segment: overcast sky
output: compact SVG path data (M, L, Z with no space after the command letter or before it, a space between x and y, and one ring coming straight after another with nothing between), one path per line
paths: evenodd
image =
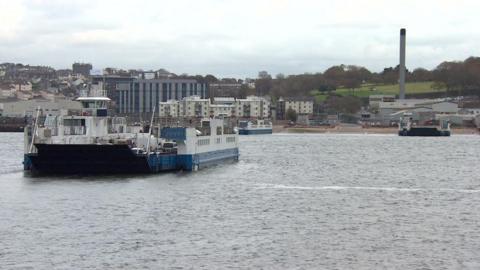
M222 77L256 77L259 70L266 70L272 73L296 74L308 72L322 72L331 65L346 64L361 65L378 72L387 66L394 66L398 63L399 29L403 27L407 28L407 68L423 67L431 69L444 60L462 60L472 55L480 56L480 1L444 0L398 0L394 1L368 0L338 0L334 1L318 0L234 0L116 1L112 0L50 1L35 0L25 1L0 0L0 62L17 62L39 65L49 65L55 68L70 68L73 61L90 62L98 69L110 66L119 68L154 69L164 68L175 73L212 74Z

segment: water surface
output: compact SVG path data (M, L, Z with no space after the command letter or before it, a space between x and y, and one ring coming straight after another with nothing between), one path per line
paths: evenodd
M194 173L172 173L156 175L95 177L30 177L22 172L23 138L22 134L0 133L0 269L226 269L230 268L299 269L480 269L480 136L454 136L447 138L417 138L388 135L280 134L241 137L240 162L217 166Z

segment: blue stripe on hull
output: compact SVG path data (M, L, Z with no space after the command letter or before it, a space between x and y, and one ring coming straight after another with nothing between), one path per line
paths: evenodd
M170 171L178 169L177 158L178 156L175 154L166 154L168 155L162 154L164 155L158 154L153 153L148 156L148 163L150 170L152 173L156 173L164 171Z
M178 155L178 163L181 168L188 171L192 171L206 166L226 160L238 160L239 156L239 152L238 148L227 149L207 152L197 154L189 155Z
M253 130L243 129L239 129L239 134L242 135L249 135L266 134L272 134L272 129L257 129Z

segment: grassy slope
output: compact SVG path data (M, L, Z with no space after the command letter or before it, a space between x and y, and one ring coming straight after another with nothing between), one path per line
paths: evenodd
M378 85L366 84L352 92L351 89L340 88L335 91L336 94L343 95L354 95L360 97L367 97L371 95L383 94L394 95L399 93L399 84L389 85ZM427 93L441 91L445 90L438 90L432 89L432 82L416 82L412 83L406 83L406 94L421 93ZM315 97L318 102L325 100L326 96L318 91L319 90L315 90L310 93Z

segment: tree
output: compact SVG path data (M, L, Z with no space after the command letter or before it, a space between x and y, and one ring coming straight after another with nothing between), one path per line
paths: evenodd
M333 66L327 69L324 73L324 77L328 84L333 85L337 88L343 84L344 75L345 71L345 65L342 65L338 66Z
M417 82L431 81L433 78L432 72L424 68L417 68L413 70L410 77L410 81Z
M457 90L463 88L466 82L465 77L466 73L462 62L448 62L446 61L439 64L433 72L433 77L435 82L444 84L448 90Z
M218 81L218 79L214 76L210 74L209 74L207 75L206 75L204 79L205 81L205 82L209 83L213 83Z
M347 88L351 89L353 94L355 89L360 87L362 83L362 75L360 71L361 70L356 67L352 67L345 72L344 76L344 80L343 84L345 88Z
M270 94L272 87L273 84L271 75L266 71L260 71L258 75L258 79L255 82L255 84L256 92L258 96L262 96Z
M289 107L286 112L286 119L292 121L292 122L296 122L297 120L297 112L293 109Z
M382 81L382 83L387 84L394 84L398 82L399 74L399 72L397 68L394 68L390 67L388 68L384 68L383 72L380 74Z
M329 96L325 102L326 103L326 107L332 112L349 114L353 114L359 111L361 108L362 103L360 99L356 97L352 96Z
M258 76L259 79L272 79L272 76L266 71L259 71Z

